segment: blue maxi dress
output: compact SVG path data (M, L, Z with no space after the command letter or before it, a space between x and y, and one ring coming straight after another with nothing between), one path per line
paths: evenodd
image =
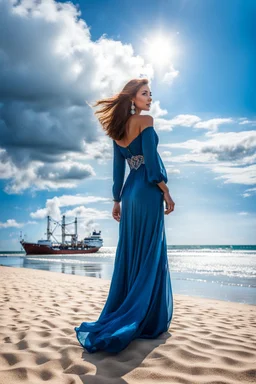
M171 281L167 256L167 249L164 220L164 205L163 192L156 184L162 181L168 182L166 170L157 149L159 138L153 126L148 126L126 147L121 147L113 139L113 198L121 202L121 216L119 224L119 238L116 250L114 268L108 296L103 309L97 321L91 322L83 322L79 327L75 327L76 335L79 342L90 354L102 349L112 353L117 353L124 349L134 338L155 338L162 333L167 331L170 325L173 313L173 299ZM130 165L130 172L123 186L126 162Z

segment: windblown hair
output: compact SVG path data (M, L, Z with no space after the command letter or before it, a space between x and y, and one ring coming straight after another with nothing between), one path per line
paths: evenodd
M93 107L100 105L104 106L93 114L99 115L98 119L108 136L115 140L121 140L125 136L126 130L126 123L131 115L131 100L142 86L148 84L148 79L145 78L141 79L133 79L128 82L124 87L121 92L109 98L97 100Z

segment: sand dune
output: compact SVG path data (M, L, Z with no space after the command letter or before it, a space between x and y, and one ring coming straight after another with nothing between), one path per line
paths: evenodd
M128 347L117 355L101 352L90 354L81 347L76 338L74 328L84 321L93 321L97 319L107 297L110 281L101 279L28 269L22 269L0 266L0 384L24 383L35 384L39 383L74 384L81 383L92 384L138 383L173 384L178 383L191 384L217 384L256 383L256 306L192 297L174 294L174 311L173 318L169 331L155 340L139 339L132 341Z

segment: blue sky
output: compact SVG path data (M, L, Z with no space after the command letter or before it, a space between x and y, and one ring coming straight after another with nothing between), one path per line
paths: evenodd
M71 3L48 1L41 4L34 2L3 0L0 4L0 20L4 33L0 34L0 192L1 203L0 224L0 250L20 250L19 237L21 230L27 241L35 241L45 237L47 214L59 221L64 213L69 223L78 216L79 239L85 236L93 229L101 229L105 246L117 246L119 223L112 218L112 142L104 133L90 107L86 103L119 92L127 81L142 74L149 78L153 97L151 112L159 139L158 150L165 164L168 174L170 194L175 202L175 211L165 218L167 244L255 244L256 214L256 126L255 69L255 50L253 38L253 19L256 9L255 1L248 0L200 1L100 1Z

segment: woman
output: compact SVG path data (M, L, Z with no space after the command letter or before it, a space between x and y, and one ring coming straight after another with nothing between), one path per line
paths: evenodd
M119 222L119 238L117 246L113 273L108 296L104 307L97 321L93 322L83 322L79 327L75 327L77 339L86 350L91 353L101 350L116 353L122 351L134 338L155 338L162 333L168 330L173 315L173 302L171 282L168 264L164 219L164 213L168 214L174 210L174 204L166 184L168 180L165 168L161 158L157 152L158 136L153 126L153 118L148 115L140 115L142 110L148 111L152 100L147 79L135 79L128 82L120 93L111 98L97 101L96 105L104 104L103 109L94 113L100 115L99 120L107 134L113 139L113 195L114 205L112 213L114 219ZM129 165L130 172L124 184L125 169L126 161ZM162 207L165 200L166 210ZM122 202L122 211L120 206Z

